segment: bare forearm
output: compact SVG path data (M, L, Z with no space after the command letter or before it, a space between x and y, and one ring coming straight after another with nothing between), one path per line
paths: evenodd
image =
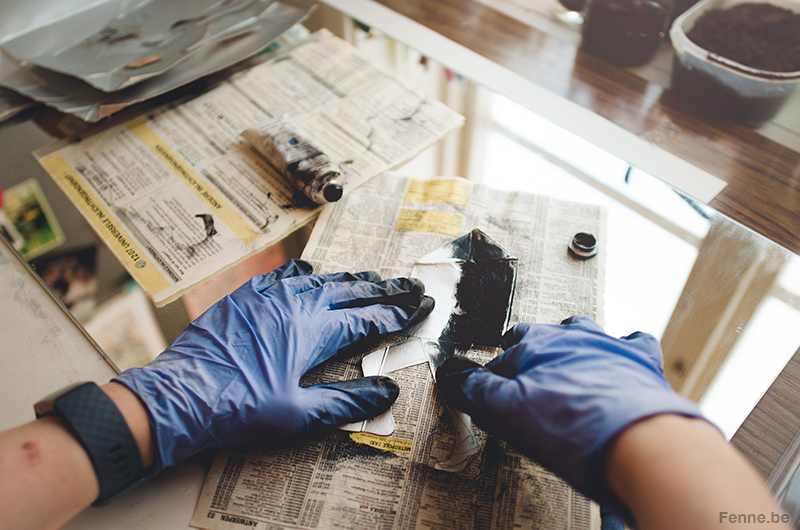
M45 417L0 434L0 512L2 516L0 527L12 529L45 529L58 528L88 506L97 498L99 490L96 476L86 452L62 422L54 417ZM119 408L132 430L142 451L145 467L153 462L153 442L146 411L135 395L120 385L111 383L102 387Z
M53 417L47 417L0 434L0 503L3 515L3 528L16 529L46 529L59 527L91 503L98 494L98 484L88 457L80 445L59 420Z
M762 480L734 448L729 445L715 428L704 421L672 415L662 415L645 420L626 430L612 445L607 462L607 474L610 486L635 515L640 530L730 528L759 528L759 521L772 530L788 529L788 525L778 523L782 513L775 505ZM751 516L749 520L740 520L740 515Z

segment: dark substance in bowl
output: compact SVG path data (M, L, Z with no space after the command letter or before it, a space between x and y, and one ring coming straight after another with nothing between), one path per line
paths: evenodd
M693 69L686 68L676 57L673 61L672 78L671 82L673 91L680 96L700 106L705 110L739 123L752 127L757 127L769 121L778 111L792 94L794 90L787 89L775 96L755 97L747 97L742 95L734 89L722 83L712 75Z
M763 78L765 84L770 82L769 72L791 72L800 71L800 14L766 3L741 3L726 9L712 9L702 15L686 35L693 42L705 50L724 58L761 71L763 75L753 74L758 78ZM722 82L712 74L684 66L676 55L673 62L672 79L672 88L676 94L700 106L705 110L751 127L757 127L770 120L779 110L794 91L795 86L790 82L777 80L759 96L744 95L731 86Z
M766 3L742 3L723 10L715 9L709 11L699 18L692 29L687 33L687 37L696 44L708 51L750 67L773 72L787 72L800 71L800 14Z

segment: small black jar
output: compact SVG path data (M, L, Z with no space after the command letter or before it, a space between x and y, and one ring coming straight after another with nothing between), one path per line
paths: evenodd
M675 0L588 0L582 27L582 47L588 52L619 66L635 66L643 64L652 59L668 29Z

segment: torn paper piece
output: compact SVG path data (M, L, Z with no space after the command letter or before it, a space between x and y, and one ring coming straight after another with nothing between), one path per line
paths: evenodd
M362 369L365 376L382 375L388 375L392 372L429 361L430 355L425 349L426 347L424 339L418 338L412 338L406 341L377 350L365 356L362 360ZM342 426L341 429L354 432L365 432L383 436L387 436L393 433L395 429L395 421L390 410L372 419Z

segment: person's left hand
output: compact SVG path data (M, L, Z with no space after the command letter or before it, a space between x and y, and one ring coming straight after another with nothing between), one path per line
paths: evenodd
M299 382L304 373L352 344L400 330L425 318L433 308L433 299L424 295L424 285L417 280L404 278L383 281L374 273L315 275L307 262L294 261L265 275L255 277L196 319L166 351L146 367L130 369L114 379L138 395L147 407L157 446L156 471L177 463L203 449L309 432L323 427L361 421L386 411L398 396L398 386L386 376L372 377L300 388Z
M674 414L694 418L703 418L698 406L674 392L664 374L662 354L659 341L651 335L639 332L620 338L611 337L595 322L586 316L574 316L557 325L541 324L517 324L503 336L503 346L507 349L484 367L464 357L452 356L437 371L437 385L448 403L456 409L468 414L488 432L509 441L537 462L560 476L586 495L625 517L631 517L609 487L606 479L605 462L608 449L619 434L641 420L660 414Z

